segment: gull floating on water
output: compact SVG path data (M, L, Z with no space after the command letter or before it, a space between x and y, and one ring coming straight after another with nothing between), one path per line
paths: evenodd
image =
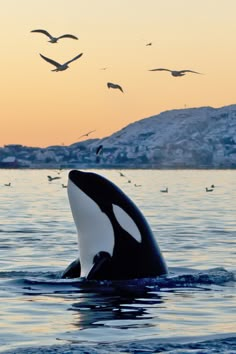
M53 71L57 71L55 72L62 71L63 71L69 68L68 64L69 64L74 61L81 57L84 54L82 53L81 53L72 59L68 61L63 64L61 64L49 58L48 58L41 54L40 55L44 60L57 67L56 68L56 69L51 70Z
M120 85L109 82L107 84L108 89L109 88L118 89L122 92L123 92L123 90L121 86Z
M179 70L181 71L167 69L163 68L159 68L155 69L148 70L150 71L166 71L170 72L172 76L176 77L180 77L185 75L186 73L190 73L201 74L201 73L194 71L186 69L188 70Z
M160 192L164 193L168 193L168 187L167 187L164 189L160 190Z
M211 192L215 189L214 188L210 188L206 187L205 190L206 188L206 192Z
M125 175L121 172L119 172L119 173L121 177L125 177Z
M62 38L69 38L73 39L78 40L78 37L75 36L70 34L65 34L58 37L53 37L48 31L41 29L35 29L37 30L33 30L30 32L37 33L42 33L46 35L46 36L50 38L49 42L52 43L57 43L58 40Z
M53 177L49 175L47 177L49 182L52 182L50 181L61 179L61 177L57 176Z

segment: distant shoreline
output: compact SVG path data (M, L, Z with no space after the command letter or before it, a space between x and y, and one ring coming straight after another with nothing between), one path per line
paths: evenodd
M236 166L234 167L225 167L227 166L219 167L206 167L202 166L197 168L196 166L192 167L184 166L185 167L172 166L160 167L156 166L144 165L135 166L127 165L117 165L93 164L87 165L79 164L77 165L67 165L69 166L52 165L48 166L44 165L40 167L39 166L35 167L36 166L28 167L1 167L0 165L0 170L52 170L59 169L57 170L76 169L100 169L113 170L111 169L118 170L122 169L129 170L215 170L213 171L222 170L236 170Z

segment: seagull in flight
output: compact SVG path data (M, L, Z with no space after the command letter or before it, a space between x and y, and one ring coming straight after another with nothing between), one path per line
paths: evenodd
M49 58L48 58L41 54L40 55L43 59L56 67L56 69L51 70L53 71L57 71L55 72L62 71L63 71L69 68L68 64L69 64L74 61L81 57L84 54L82 53L81 53L72 59L68 61L63 64L61 64Z
M41 29L35 29L37 30L33 30L30 32L37 33L42 33L46 35L46 36L50 38L49 42L52 43L57 43L58 40L62 38L70 38L76 40L78 40L78 37L75 36L70 34L65 34L58 37L53 37L48 31Z
M96 155L99 155L99 152L100 154L103 148L103 145L99 145L96 150Z
M200 73L195 71L189 70L179 70L181 71L167 69L163 68L159 68L155 69L148 70L150 71L168 71L170 72L172 76L176 77L180 77L185 75L185 74L189 72L189 73L202 74Z
M95 130L91 130L93 131L89 131L89 132L82 135L78 137L79 140L81 137L88 136L93 132L97 131Z
M107 84L108 89L109 88L118 89L122 92L123 92L123 90L121 86L120 85L109 82Z

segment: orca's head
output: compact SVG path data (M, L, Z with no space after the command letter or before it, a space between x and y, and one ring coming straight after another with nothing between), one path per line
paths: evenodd
M90 198L96 202L102 210L111 204L111 202L116 204L123 203L127 196L113 183L104 177L95 173L89 172L84 172L77 170L73 170L69 172L69 189L73 185L81 192L85 194Z
M92 267L95 255L102 251L109 253L112 257L115 244L115 237L112 219L116 221L125 230L139 243L143 240L138 226L136 222L136 215L142 218L142 214L132 201L113 183L100 175L95 173L73 170L69 172L68 181L68 186L67 190L73 217L78 233L78 239L81 267L81 276L86 276Z

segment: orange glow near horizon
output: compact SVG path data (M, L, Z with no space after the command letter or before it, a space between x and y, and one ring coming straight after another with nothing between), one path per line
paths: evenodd
M235 66L236 52L236 23L235 19L236 7L236 0L201 0L197 2L192 0L122 0L116 1L104 0L96 1L62 0L42 0L38 1L22 0L9 0L2 5L1 15L2 48L1 59L1 117L0 146L8 144L20 144L29 146L68 145L78 141L78 137L91 130L97 130L89 136L97 139L107 136L133 122L159 113L166 110L205 106L219 107L236 103L235 94L236 70ZM80 53L84 53L82 57L70 64L70 68L62 72L52 72L53 66L42 59L39 53L61 63L71 59ZM55 36L70 33L80 37L78 41L71 39L62 39L56 44L48 43L48 37L39 33L30 33L31 29L45 29ZM167 72L150 72L149 69L160 67L175 69L192 69L204 75L188 74L184 77L174 78ZM117 83L122 86L124 93L117 90L107 88L107 82ZM151 47L145 45L152 41Z

